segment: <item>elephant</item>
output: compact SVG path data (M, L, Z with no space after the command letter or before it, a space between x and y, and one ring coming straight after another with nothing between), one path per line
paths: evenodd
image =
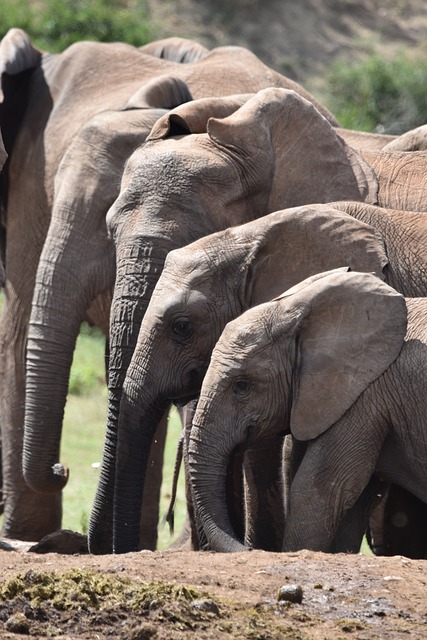
M334 128L312 105L292 91L270 88L259 92L228 117L206 119L204 129L191 126L180 106L157 123L142 149L136 151L128 163L120 195L110 210L107 221L120 261L117 273L111 319L111 348L113 367L109 372L115 381L115 392L110 386L109 413L105 446L106 457L101 469L101 478L89 527L89 546L94 553L111 549L105 524L111 520L115 475L115 447L121 422L128 419L120 416L123 384L135 344L141 321L168 252L209 233L231 225L241 223L282 208L313 202L326 202L336 199L353 199L388 206L405 200L405 209L425 208L425 200L420 197L421 190L414 189L427 161L426 153L404 154L412 165L412 171L405 174L405 184L395 180L395 165L402 160L400 153L364 150L372 163L380 154L385 166L380 165L381 183L362 155L347 145ZM168 406L158 406L149 409L155 423ZM140 172L138 166L146 167L149 154L153 173ZM174 226L165 224L172 214L176 216ZM394 192L404 188L406 199ZM134 542L123 544L126 549L134 548ZM153 435L148 435L145 445L149 447ZM157 228L151 225L154 211ZM124 501L123 512L130 506ZM142 462L142 476L146 464Z
M104 460L89 528L89 545L92 553L107 552L111 549L110 532L105 530L112 517L112 503L115 480L115 449L120 420L123 381L131 358L142 318L168 252L209 233L259 217L284 206L346 198L376 202L377 181L369 165L338 136L334 128L313 104L291 90L270 87L260 91L228 117L207 117L202 128L203 118L196 123L186 116L187 105L182 105L157 122L144 145L130 157L123 176L121 192L107 215L107 224L116 249L117 271L110 320L109 408ZM149 409L156 424L168 409L169 402ZM309 145L311 152L296 153L299 146ZM145 475L145 463L139 460L135 463ZM286 169L292 156L292 170ZM152 433L145 444L151 445Z
M141 418L144 414L142 389L160 404L170 397L180 404L197 396L214 346L226 324L248 308L267 301L310 275L346 263L355 269L374 272L406 296L427 296L427 248L426 219L423 213L388 210L361 202L342 201L329 204L307 205L276 212L242 225L212 234L168 254L164 268L151 297L125 381L123 401L128 404L129 417L124 426L131 432L120 430L120 437L123 448L137 451L139 445L134 440L133 425L138 425L141 431L146 427ZM278 550L277 537L280 527L278 522L274 527L261 527L261 537L251 539L252 546ZM138 464L129 467L125 459L122 465L123 482L130 486L140 483L140 478L136 479ZM180 340L174 327L177 322L181 330L190 332ZM267 521L267 515L261 512L256 520ZM197 547L197 536L193 530L193 544ZM267 497L260 506L269 504ZM246 508L247 522L251 519ZM276 489L272 480L270 486Z
M36 540L59 528L61 520L60 492L66 482L68 472L60 465L56 466L69 368L78 325L87 313L109 331L108 316L115 276L115 248L109 238L105 220L110 201L120 186L120 177L114 169L103 203L79 225L82 207L97 205L99 169L109 171L109 155L115 134L107 124L94 120L107 112L129 112L123 119L139 116L130 112L140 109L170 109L182 103L212 96L225 97L231 93L254 92L269 85L290 88L315 101L302 87L267 67L247 50L236 47L219 47L195 62L185 64L155 57L124 43L79 42L59 54L44 53L34 46L26 33L19 29L11 29L0 43L0 72L3 101L0 106L0 126L9 160L1 188L7 191L6 299L0 331L1 365L0 393L2 422L4 487L6 499L3 533L5 537ZM85 142L84 128L93 142L100 140L94 132L98 125L105 128L104 154L101 148L92 168L89 159L79 183L71 165L77 161L77 173L87 151L97 155L97 151ZM48 469L33 474L28 458L33 436L40 428L39 438ZM27 431L24 469L28 485L21 470L24 421L24 394ZM329 122L337 122L325 108L316 103ZM28 345L30 359L25 367L25 352ZM141 133L141 145L147 133L146 127ZM43 377L40 372L41 352L43 356ZM138 134L131 124L132 136Z
M215 347L202 387L189 438L189 469L192 492L211 548L217 551L242 551L248 548L233 533L225 506L225 476L229 456L236 446L246 448L275 434L290 434L307 445L291 485L282 549L288 551L307 549L327 552L344 550L333 546L335 536L374 476L401 486L422 501L427 503L427 487L424 471L427 458L425 431L425 400L427 341L425 318L427 303L426 298L405 298L373 274L356 272L345 267L308 278L272 301L254 307L227 324ZM365 524L360 530L360 542Z

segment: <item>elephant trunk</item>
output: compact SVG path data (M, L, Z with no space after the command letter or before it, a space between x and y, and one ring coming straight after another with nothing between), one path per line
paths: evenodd
M196 516L200 521L210 549L220 552L236 552L245 551L249 549L238 541L232 526L227 506L226 484L227 480L227 468L233 449L226 450L222 444L228 440L221 437L221 433L216 432L207 433L208 429L193 424L190 437L189 450L189 470L192 492L195 503Z
M122 396L119 424L119 437L117 445L113 516L113 553L122 553L139 550L140 546L141 507L151 449L157 427L169 404L168 400L164 398L160 400L154 394L150 394L149 390L151 386L145 375L136 376L133 380L127 377ZM141 389L141 378L143 382Z
M74 297L65 302L59 315L57 307L48 302L52 299L45 294L49 287L39 288L36 293L29 325L27 348L26 395L23 453L23 473L26 482L33 490L44 493L56 493L62 490L68 480L68 470L59 463L60 443L64 410L68 388L69 375L76 341L82 318L76 313Z
M88 540L90 552L97 554L111 553L113 549L113 507L119 420L123 387L126 375L137 340L140 326L153 290L161 273L168 250L171 248L165 240L140 238L122 246L117 242L116 282L110 316L110 347L108 385L108 409L105 441L99 481L89 524ZM132 419L140 422L131 411ZM128 437L126 430L120 439ZM156 427L151 426L149 432Z

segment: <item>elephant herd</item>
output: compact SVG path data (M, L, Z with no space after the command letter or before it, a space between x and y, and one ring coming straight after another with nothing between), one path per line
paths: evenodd
M210 51L192 41L172 38L136 48L122 43L79 42L57 55L40 51L22 29L11 29L0 43L1 102L0 191L0 285L5 289L0 330L0 410L4 515L2 536L35 541L61 528L62 494L69 472L60 462L61 431L72 357L82 321L101 327L107 342L108 411L100 476L89 525L88 549L97 555L156 548L160 490L168 411L173 402L180 408L190 547L226 551L258 548L275 551L311 550L357 552L365 534L375 553L427 557L427 322L427 124L398 137L347 130L300 85L269 68L243 47L221 47Z

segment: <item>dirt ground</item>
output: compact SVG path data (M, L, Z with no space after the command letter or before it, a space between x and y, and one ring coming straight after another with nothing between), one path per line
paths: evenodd
M241 554L222 554L173 550L108 556L41 554L27 552L28 544L12 543L14 550L0 551L0 638L17 638L25 634L35 638L88 639L120 638L134 640L182 638L209 639L227 638L261 640L296 639L336 640L347 638L362 640L413 638L427 638L427 560L410 560L401 556L387 558L359 555L331 555L306 551L282 554L254 551Z

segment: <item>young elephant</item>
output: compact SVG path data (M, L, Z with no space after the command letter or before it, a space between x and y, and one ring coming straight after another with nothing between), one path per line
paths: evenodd
M163 403L171 399L180 404L197 395L213 348L227 322L252 306L269 300L308 276L345 263L360 271L374 271L380 278L387 262L383 239L373 228L327 205L311 205L276 212L258 220L211 235L169 254L144 318L135 352L126 379L123 408L133 418L121 426L121 440L136 453L142 444L133 441L134 430L129 431L126 425L139 425L135 437L144 437L149 425L144 409L146 403ZM239 506L234 507L235 526L248 530L248 539L253 546L273 550L280 550L283 533L283 523L267 524L266 506L272 499L282 501L280 483L273 478L268 482L272 454L268 454L267 468L263 472L266 486L265 499L252 506L252 514L246 509L246 525L242 524ZM119 455L118 481L123 482L125 477L135 489L140 483L141 465L130 468L122 451ZM263 464L256 453L258 462L245 465L247 469L258 468ZM198 547L197 536L193 535L193 546ZM276 449L280 465L280 441ZM147 423L141 422L140 416L146 419ZM255 527L255 521L264 524Z
M283 545L285 551L304 549L330 551L338 528L364 491L373 474L402 486L427 503L427 484L424 471L427 463L426 433L427 333L425 322L427 299L406 299L373 275L340 269L309 278L273 301L254 308L228 324L215 348L203 384L190 436L189 465L192 489L210 547L218 551L240 551L247 548L236 539L228 519L224 493L226 468L230 454L236 446L247 447L276 433L292 433L295 438L306 443L306 451L292 482Z
M388 210L356 202L339 203L308 205L276 212L257 220L210 235L169 254L144 318L134 355L127 374L123 407L131 418L128 424L139 424L136 432L122 425L121 439L137 453L140 443L131 444L132 438L142 436L149 425L143 409L148 398L161 403L171 398L180 404L197 396L214 346L226 324L248 308L267 301L311 275L346 264L359 271L374 271L380 276L384 270L386 281L403 294L409 296L427 296L427 236L425 226L425 214ZM259 528L253 523L268 521L264 508L270 500L267 489L265 498L246 508L246 540L253 546L276 551L280 525L277 521L270 528L264 524ZM140 466L128 466L124 458L119 477L137 485ZM251 460L245 466L245 474L253 469L262 469L259 451L256 463ZM269 452L263 474L265 478L272 467ZM362 220L365 224L347 215L346 210ZM274 487L274 478L269 485Z

